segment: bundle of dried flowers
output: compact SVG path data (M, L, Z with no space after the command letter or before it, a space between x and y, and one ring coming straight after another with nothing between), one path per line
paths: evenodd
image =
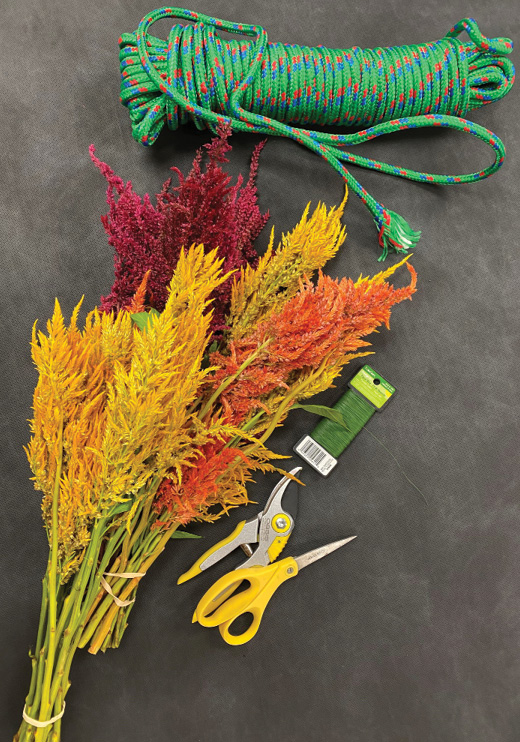
M297 227L256 262L250 254L230 276L229 252L199 244L171 251L168 266L157 270L156 254L165 256L166 232L153 231L167 209L151 207L146 198L138 203L129 186L118 185L112 172L108 180L120 195L105 225L122 261L133 259L132 287L118 276L110 300L88 314L83 329L78 328L79 304L66 326L58 302L46 333L33 331L32 354L40 377L35 391L32 436L27 452L36 487L43 493L42 509L50 547L30 689L16 742L59 741L71 662L77 649L89 645L91 653L119 645L139 583L181 523L214 519L231 507L247 502L247 485L254 471L277 470L272 460L280 458L264 445L295 403L330 386L347 362L366 353L366 336L388 322L392 306L411 296L415 290L415 271L408 286L396 289L386 281L400 264L372 278L332 280L321 270L346 238L341 219L344 204L328 210L321 203L310 216L308 207ZM238 241L243 255L261 221L251 206L249 222L255 228ZM137 255L126 251L133 238L147 247ZM159 295L165 298L160 312L151 307ZM229 301L218 291L229 285ZM166 190L158 203L167 204ZM223 319L215 324L216 309Z

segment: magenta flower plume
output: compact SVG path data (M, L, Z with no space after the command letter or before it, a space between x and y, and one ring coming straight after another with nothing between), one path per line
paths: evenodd
M221 167L221 163L227 162L226 154L231 148L229 143L230 129L222 126L213 140L197 151L191 170L185 177L177 167L171 167L178 179L178 185L172 187L172 177L165 182L153 205L148 193L142 198L134 192L131 181L124 183L111 168L96 157L94 145L90 147L91 158L108 182L107 201L110 211L101 218L109 243L115 249L115 280L110 293L102 298L101 307L106 311L128 307L146 272L149 271L147 286L146 305L162 312L167 296L167 287L183 247L202 243L206 252L218 247L220 256L224 259L223 270L227 272L249 264L256 266L258 255L254 247L254 241L267 221L269 212L262 214L258 208L256 181L259 156L265 142L259 143L253 152L248 180L244 185L242 175L233 186L230 177ZM225 327L225 318L228 313L232 282L232 277L216 290L213 305L212 331L219 334ZM207 154L207 163L203 166L203 155Z
M166 288L172 271L165 258L162 247L166 215L151 204L148 193L142 198L134 192L131 181L125 183L110 167L95 156L95 148L92 144L89 149L91 158L107 181L107 202L109 206L109 212L100 218L108 236L108 242L115 250L115 280L109 295L102 297L101 308L106 311L126 308L130 303L146 272L150 270L148 299L154 307L157 302L162 308L166 299Z

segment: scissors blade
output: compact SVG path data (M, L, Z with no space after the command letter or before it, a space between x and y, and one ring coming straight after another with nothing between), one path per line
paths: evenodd
M306 553L294 559L298 566L298 571L345 545L357 537L358 536L352 536L347 538L328 544Z

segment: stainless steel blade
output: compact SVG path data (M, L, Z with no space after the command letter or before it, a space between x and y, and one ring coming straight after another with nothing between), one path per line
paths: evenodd
M358 536L352 536L347 538L325 545L295 558L299 570L300 570L318 560L338 549L357 537Z
M284 531L284 536L288 536L294 526L294 519L290 511L286 512L283 506L283 498L287 488L295 481L284 475L273 490L263 510L258 514L259 524L257 540L259 545L244 563L238 565L236 569L267 565L273 559L269 554L269 548L280 535L273 527L273 518L277 515L286 515L290 520L290 530ZM296 513L298 498L298 491L287 493L294 496L290 498L292 506L291 510ZM303 467L296 467L290 473L293 477L298 475Z
M273 502L278 495L281 501L281 498L285 490L293 480L285 476L280 480L274 488L270 496L267 501L265 506L262 512L263 514L267 513L273 504ZM289 472L293 476L297 476L302 469L302 467L296 467Z

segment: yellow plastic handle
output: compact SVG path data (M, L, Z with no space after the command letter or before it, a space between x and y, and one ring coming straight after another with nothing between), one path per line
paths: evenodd
M190 569L181 575L178 579L177 584L181 584L201 573L203 571L200 565L213 554L235 540L243 529L246 522L244 519L236 527L232 533L209 549L194 563Z
M223 639L230 645L241 645L249 641L256 635L264 612L271 597L282 583L298 574L298 567L296 562L291 556L281 561L269 565L238 569L223 576L207 591L200 601L196 609L193 620L206 627L218 626ZM246 631L239 635L230 633L230 626L240 615L251 613L254 619ZM249 581L249 587L236 595L231 595L244 581Z

